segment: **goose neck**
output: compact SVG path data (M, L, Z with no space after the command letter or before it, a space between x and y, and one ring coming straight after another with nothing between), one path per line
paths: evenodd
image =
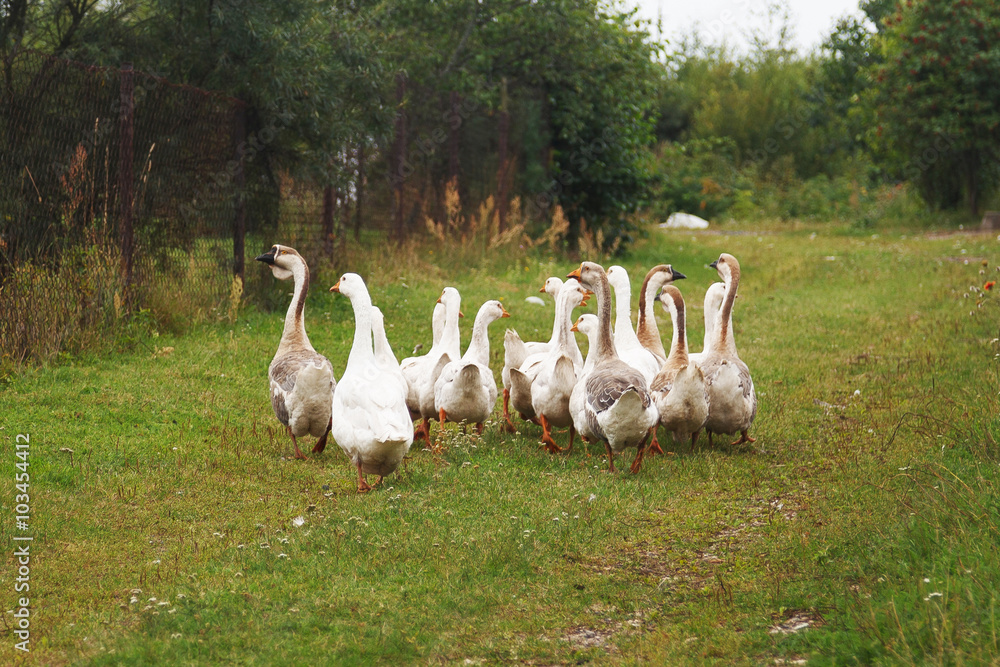
M740 280L740 273L738 269L730 269L723 278L726 286L725 296L715 324L714 348L718 351L728 351L731 347L732 334L731 329L731 318Z
M312 350L304 325L304 315L305 299L307 295L310 282L310 277L308 268L304 261L298 261L293 264L292 269L294 287L293 296L286 313L282 335L279 347L279 354L283 349L304 346Z
M350 298L355 316L355 333L349 358L347 363L365 362L374 359L372 336L372 321L371 314L372 302L366 290L356 294L352 294Z
M489 323L488 314L481 309L474 322L473 329L470 342L464 357L465 360L474 362L483 365L488 365L489 359L489 342L487 331Z
M596 352L598 356L595 360L595 364L604 359L618 357L614 344L611 332L611 306L610 286L606 276L600 274L592 287L598 302L598 330L596 343Z
M681 306L676 308L670 309L673 330L670 349L668 358L672 361L678 361L686 364L688 359L688 355L686 335L686 312L684 307Z

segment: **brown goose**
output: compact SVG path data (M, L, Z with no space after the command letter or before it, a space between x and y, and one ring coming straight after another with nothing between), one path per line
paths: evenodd
M740 265L734 256L724 253L709 266L716 269L726 286L724 301L716 319L711 340L706 345L701 364L709 394L709 412L705 427L710 439L713 433L723 433L730 434L739 432L741 436L733 445L756 441L747 434L756 414L757 401L752 379L748 367L738 356L732 332L732 311L741 277Z
M659 413L659 423L674 434L675 441L689 437L692 448L708 414L708 397L704 376L699 366L690 360L687 349L685 305L680 291L671 284L663 287L659 300L671 316L673 331L669 355L660 371L651 383L651 391Z
M292 279L294 283L293 297L286 314L283 332L277 351L269 367L270 393L271 401L276 417L285 426L294 446L296 459L306 459L297 444L296 438L307 434L319 438L312 451L318 453L324 450L331 425L332 399L336 384L332 367L329 361L312 347L305 330L303 319L305 300L309 285L309 271L306 263L299 253L290 247L275 245L268 251L255 259L268 264L274 276L280 280Z
M604 442L611 472L615 472L613 456L628 447L636 446L638 451L630 469L634 474L640 470L645 447L652 429L657 422L657 412L650 395L647 383L641 372L625 363L617 354L611 333L611 296L607 274L601 266L592 262L583 262L580 267L567 277L575 278L586 288L595 293L598 304L598 319L599 329L594 370L585 380L584 412L588 427L586 431Z

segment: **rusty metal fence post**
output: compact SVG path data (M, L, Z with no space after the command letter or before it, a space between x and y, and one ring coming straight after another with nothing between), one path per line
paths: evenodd
M133 212L134 172L133 159L134 107L134 75L132 63L123 63L120 74L119 139L119 223L118 227L121 258L121 270L125 292L123 301L131 303L134 245Z
M235 198L233 228L233 272L245 285L245 247L246 225L246 198L245 177L244 150L246 135L246 107L237 110L235 116L235 127L234 136L236 171L234 175L235 189Z

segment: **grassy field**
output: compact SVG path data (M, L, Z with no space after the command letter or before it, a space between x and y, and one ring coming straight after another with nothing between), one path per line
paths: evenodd
M541 429L525 425L517 436L502 435L493 422L479 438L450 425L443 455L413 449L402 470L370 495L356 495L352 470L338 447L298 462L268 403L266 369L280 336L282 314L245 309L234 323L198 325L182 338L161 334L114 358L79 357L14 378L0 390L0 504L5 555L0 564L0 661L39 664L750 664L994 664L999 660L997 596L999 581L997 304L993 292L965 294L997 276L1000 244L993 236L852 232L836 227L787 228L739 233L655 233L621 261L633 277L633 295L648 266L668 261L689 277L678 284L688 301L692 349L701 349L702 296L717 274L706 266L724 250L740 258L744 277L734 317L737 343L754 376L760 402L751 448L685 447L648 461L639 474L609 474L599 445L555 457L536 447ZM513 318L502 321L529 339L547 338L552 310L524 303L548 275L564 275L576 265L564 261L491 257L479 268L453 269L426 250L400 261L378 257L361 266L399 358L429 340L432 303L446 283L460 288L467 316L488 298L503 298ZM326 292L337 276L318 269L305 317L312 342L342 373L354 331L348 300ZM30 433L30 528L15 531L15 438ZM13 610L18 596L30 595L30 655L15 650ZM30 593L16 593L15 535L31 535ZM499 322L490 332L492 360L499 378L503 332ZM669 340L669 319L660 315L661 333ZM463 345L472 324L463 320Z

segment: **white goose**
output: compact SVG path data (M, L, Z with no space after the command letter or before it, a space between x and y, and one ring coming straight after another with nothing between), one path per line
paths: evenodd
M689 359L694 362L700 364L707 350L713 334L715 325L723 302L725 297L725 283L716 282L712 284L707 290L704 299L704 327L705 331L704 335L702 352L694 353L689 353ZM730 331L732 326L730 317Z
M474 323L471 340L464 356L460 359L449 363L442 370L434 385L435 402L442 426L445 421L475 423L478 432L482 433L484 423L492 412L498 395L496 380L489 366L490 345L488 335L488 325L501 318L510 316L498 300L489 300L480 307Z
M255 258L267 264L277 279L294 281L294 293L286 315L280 343L268 369L271 403L276 416L286 429L292 440L296 458L305 459L297 444L296 438L307 434L319 438L312 451L316 453L324 451L330 427L332 395L336 386L332 365L326 358L315 351L309 340L304 327L304 306L309 284L309 271L305 260L292 248L275 244L269 251Z
M414 438L423 438L430 445L430 420L438 420L439 414L435 404L435 383L444 367L451 362L461 358L459 325L458 321L462 314L460 310L461 296L455 287L445 287L437 301L445 306L445 321L439 345L429 351L416 379L418 400L418 409L422 422L414 434Z
M687 349L685 305L680 291L671 284L663 287L659 300L671 316L673 331L669 355L662 368L651 384L651 390L659 415L659 423L668 431L672 432L676 443L689 436L692 449L708 415L708 395L704 376L700 367L689 360Z
M365 479L364 474L377 474L381 483L383 477L395 471L411 446L413 439L412 423L406 405L406 387L400 383L401 377L379 363L374 353L371 312L373 304L362 277L353 273L345 273L330 290L348 296L353 308L356 322L354 338L347 365L333 398L332 408L333 418L332 435L357 469L358 477L357 487L360 494L372 489Z
M631 297L629 276L623 267L616 265L609 268L607 272L608 281L615 292L615 299L616 317L614 331L614 342L617 353L621 360L640 371L648 384L660 369L661 364L654 354L642 346L632 326L631 317L630 301Z
M551 427L570 427L570 436L568 450L572 449L575 432L569 406L569 400L577 379L577 374L583 367L582 359L577 364L573 352L580 353L571 331L571 311L585 301L587 293L575 279L569 279L562 287L556 299L555 329L547 351L529 356L519 368L510 370L511 386L511 404L523 415L538 419L543 429L542 444L552 453L564 451L555 442L551 434Z
M731 445L736 445L756 441L747 434L756 414L757 401L752 379L748 367L738 356L732 330L732 310L737 294L741 275L739 263L732 255L724 253L709 266L717 270L725 285L725 298L715 324L710 342L706 347L701 363L709 394L709 414L704 428L709 432L710 445L712 433L740 433L740 438Z
M603 441L608 455L610 471L615 472L613 455L635 445L638 451L630 469L635 474L641 467L645 446L658 419L656 408L652 401L646 380L640 372L620 359L611 336L610 318L611 301L608 277L601 265L585 262L568 277L577 278L584 287L594 292L598 301L598 320L599 328L594 369L585 381L584 411L590 433Z
M436 302L432 315L432 342L431 347L427 354L419 356L414 356L404 359L400 364L400 368L407 382L408 389L407 398L407 404L412 420L420 419L418 386L424 364L432 353L439 348L445 324L446 308L440 299ZM418 348L423 346L418 344Z
M666 361L667 355L662 343L655 317L654 304L661 289L677 280L687 278L684 274L677 271L667 264L662 264L654 267L648 272L643 282L640 292L638 320L636 330L636 335L642 346L651 352L657 359L661 365Z
M559 325L559 318L554 316L552 334L548 341L534 341L524 342L515 330L509 329L505 332L504 343L504 363L501 375L503 386L503 430L513 433L516 429L510 418L510 394L511 390L510 369L515 368L520 368L524 361L530 356L547 352L551 349L556 338ZM558 301L558 295L563 285L562 279L554 276L548 278L539 292L550 294ZM575 339L571 339L571 354L575 365L582 366L583 358ZM533 419L529 412L522 413L522 418Z

